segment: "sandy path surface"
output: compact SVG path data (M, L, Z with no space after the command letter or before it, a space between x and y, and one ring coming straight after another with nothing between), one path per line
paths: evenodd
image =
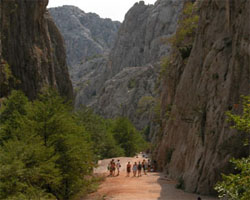
M171 180L167 179L163 173L155 173L151 172L146 175L142 175L142 177L132 177L132 172L130 177L126 177L126 173L125 168L128 161L132 163L144 160L139 155L139 158L117 158L114 160L120 159L121 165L121 171L120 176L112 177L107 177L105 181L101 184L97 192L90 195L87 199L90 200L196 200L199 195L195 194L187 193L181 190L175 188L176 182ZM95 173L105 173L106 177L108 175L107 166L111 159L99 161L99 168L95 169ZM212 197L200 196L203 200L218 200Z

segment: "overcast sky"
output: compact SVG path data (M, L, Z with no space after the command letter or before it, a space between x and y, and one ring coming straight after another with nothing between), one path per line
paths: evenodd
M84 11L87 12L92 12L96 13L102 17L103 18L110 18L113 20L123 21L124 17L126 13L134 4L134 3L140 1L138 0L49 0L49 4L48 7L56 7L64 5L73 5L78 7ZM157 1L155 0L144 0L145 4L153 4Z

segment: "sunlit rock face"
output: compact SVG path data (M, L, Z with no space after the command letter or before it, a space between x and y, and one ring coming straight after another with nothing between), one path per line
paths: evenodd
M106 19L100 18L97 14L93 13L86 13L78 8L73 6L61 6L63 7L51 8L50 7L49 11L62 34L64 38L66 44L67 52L67 59L70 69L74 71L74 67L96 57L100 57L100 56L109 52L114 42L119 28L121 23L117 21L113 21L110 19Z
M48 1L44 0L35 0L31 1L27 0L20 1L16 0L3 0L0 2L1 12L1 27L0 31L2 63L9 66L9 69L16 81L11 81L10 88L14 87L14 88L23 90L28 97L34 99L44 86L50 86L58 89L61 95L71 99L73 96L73 91L66 64L64 43L60 33L46 9ZM1 88L0 94L3 90Z
M149 112L140 112L139 105L140 100L147 98L153 98L157 95L156 86L159 68L158 64L161 58L169 53L170 48L164 41L176 32L178 18L184 2L175 0L171 1L167 0L160 0L155 3L155 5L145 5L143 1L135 4L127 13L124 21L119 29L118 36L113 49L111 51L109 57L108 69L110 70L111 78L108 79L103 86L102 93L98 94L96 102L94 105L98 112L107 117L126 116L130 118L137 127L137 128L142 129L149 125L151 116Z
M110 59L112 62L112 69L114 74L120 71L125 67L137 66L141 66L145 65L149 63L154 63L158 61L164 55L168 54L169 50L169 46L164 42L168 38L175 33L177 25L178 18L183 6L183 1L177 0L159 0L153 5L145 5L143 1L137 3L129 10L121 27L118 34L118 38L115 43L115 45L110 55Z
M249 48L250 24L245 22L249 19L250 13L250 1L240 1L236 0L230 1L205 0L199 1L200 19L197 33L191 54L184 69L181 65L182 62L176 61L170 69L180 73L176 73L175 87L170 87L172 82L163 86L162 92L162 108L167 107L167 105L172 105L171 113L165 126L164 133L158 148L157 159L159 168L164 170L172 177L177 179L182 177L186 191L208 194L214 193L213 187L220 177L220 172L229 172L229 166L228 162L231 156L239 157L248 155L246 150L242 144L243 136L230 129L230 125L226 120L225 112L229 110L237 114L241 113L241 108L239 107L241 95L249 95L250 89L250 50Z
M159 0L153 5L145 5L143 1L135 4L128 12L116 36L112 37L115 42L108 42L115 31L109 33L109 37L95 37L105 41L109 44L105 47L112 47L109 53L105 49L104 54L87 59L83 59L82 63L75 65L73 71L71 68L71 75L74 85L76 93L76 107L83 105L91 106L96 112L101 114L106 117L126 116L130 118L138 128L142 129L149 124L149 114L138 114L138 101L145 96L154 97L156 93L155 86L159 67L155 66L162 56L168 54L170 48L164 41L173 34L176 30L178 18L184 2L177 0ZM56 21L64 36L67 45L72 43L71 34L65 32L68 28L68 22L65 23L65 18ZM79 19L86 19L87 14L74 8L69 15L80 16L84 16L72 19L70 27L75 26L81 27L81 23ZM73 53L71 45L68 50L69 63L79 63L78 56L71 61L73 57L69 56ZM98 46L106 42L98 42L93 50L99 54L103 50ZM85 48L91 47L91 45L83 44L89 34L76 38L79 39L84 38L82 43ZM93 20L88 22L89 19L83 23L91 25L93 30L95 29L95 24ZM56 9L50 11L56 19L60 14L55 14ZM112 26L119 27L116 24Z

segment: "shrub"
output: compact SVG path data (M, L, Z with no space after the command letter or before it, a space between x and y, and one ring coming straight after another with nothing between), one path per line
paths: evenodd
M237 169L237 173L227 175L223 174L222 175L222 181L217 183L215 187L215 190L217 190L220 198L226 197L227 199L234 200L246 200L250 199L250 158L249 156L246 158L236 159L232 159L231 161L235 166L236 171ZM249 96L247 97L243 97L243 111L242 115L236 115L231 112L227 112L228 120L233 122L235 124L231 127L242 133L250 134L250 98ZM245 145L249 146L249 141L245 141Z
M188 3L185 3L183 11L179 25L175 35L172 36L169 40L169 41L172 46L178 48L183 58L184 59L188 57L189 57L191 51L195 36L198 25L199 17L197 13L197 9L196 4L191 2L186 2Z

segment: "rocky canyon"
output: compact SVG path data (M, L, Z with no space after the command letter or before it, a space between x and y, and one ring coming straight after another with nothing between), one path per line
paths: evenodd
M242 114L241 96L250 94L250 26L249 22L250 14L250 0L158 0L152 5L147 5L142 1L137 2L127 13L123 22L113 21L109 19L104 19L94 13L87 13L74 6L65 6L47 9L48 0L0 0L0 100L8 95L12 89L20 89L32 100L36 99L43 87L50 86L58 90L61 95L69 100L73 101L76 110L84 106L92 108L94 112L106 118L128 117L139 131L147 131L147 139L151 142L150 149L159 170L164 172L168 177L179 181L184 191L203 194L215 194L214 186L221 178L221 173L228 173L234 170L228 161L233 157L239 158L249 156L249 149L242 144L246 136L231 128L232 124L227 121L226 112L230 111L235 114Z
M65 49L63 39L58 29L47 11L46 7L48 3L48 0L42 0L30 1L26 0L22 1L14 0L13 1L3 0L0 4L0 22L1 58L1 87L0 96L5 96L11 88L22 89L29 98L34 99L42 88L46 86L51 86L58 89L61 94L69 99L73 99L73 91L71 81L69 76L65 56Z

